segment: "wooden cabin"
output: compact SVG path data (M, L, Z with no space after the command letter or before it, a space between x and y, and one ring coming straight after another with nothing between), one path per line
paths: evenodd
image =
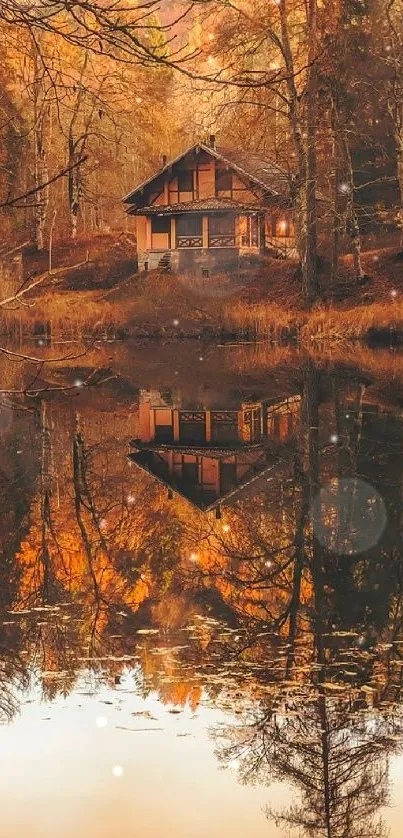
M300 405L300 396L292 396L282 399L265 399L257 401L242 401L232 409L221 409L212 407L191 409L165 403L160 394L149 394L141 393L139 410L139 438L132 442L133 452L129 458L140 467L151 473L171 491L185 498L202 511L209 511L223 502L238 496L240 491L262 476L272 467L276 460L274 452L294 436L299 419Z
M198 143L168 163L164 157L161 169L133 190L123 199L129 215L135 216L139 270L166 269L181 273L190 272L204 276L238 267L241 261L253 257L258 257L267 250L285 257L295 255L295 241L293 220L289 196L289 184L287 174L257 153L215 146L215 138L211 135L209 144Z

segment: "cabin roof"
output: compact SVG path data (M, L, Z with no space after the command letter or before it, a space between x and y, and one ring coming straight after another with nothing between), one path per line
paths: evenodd
M180 442L162 443L158 441L144 443L138 439L130 441L130 446L139 451L147 451L159 453L171 452L199 456L208 457L214 459L222 459L235 454L241 454L253 452L264 449L264 443L260 442L252 443L236 443L224 446L214 445L206 443L206 445L196 445L181 443Z
M286 196L289 192L289 174L283 170L275 163L266 159L259 152L234 149L219 146L217 151L224 161L232 165L237 170L260 185L272 195Z
M137 197L146 187L192 152L202 151L228 165L241 176L253 182L272 197L287 197L289 192L289 175L276 164L268 160L258 152L228 148L219 146L214 148L204 143L196 143L171 160L164 166L132 190L122 199L124 203L135 204Z
M231 212L237 213L241 211L244 213L253 213L262 212L262 209L257 205L244 204L228 199L213 198L203 199L180 203L169 205L151 205L139 208L128 209L128 214L133 215L162 215L167 216L186 213L191 213L196 214L204 212L226 213Z
M278 464L278 460L273 457L269 463L263 455L260 467L255 466L239 484L227 492L219 493L216 497L212 498L209 492L198 487L188 484L182 479L176 478L172 475L163 475L153 459L156 453L154 449L145 447L136 453L129 454L129 460L141 469L152 476L159 483L164 486L202 512L208 512L223 504L238 498L247 488L273 471ZM196 453L194 448L191 453ZM260 446L263 452L264 448Z

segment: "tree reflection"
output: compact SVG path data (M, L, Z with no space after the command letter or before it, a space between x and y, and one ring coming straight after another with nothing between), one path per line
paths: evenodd
M391 586L400 591L402 560L400 528L394 525L401 519L401 467L392 470L392 486L382 486L391 514L381 545L361 556L352 557L340 550L333 553L327 552L313 535L308 513L320 486L321 470L330 468L320 460L328 446L320 438L321 383L317 371L309 364L304 371L302 426L295 458L295 483L299 485L300 515L295 517L294 557L289 599L285 673L286 683L279 683L269 702L263 699L251 720L225 732L226 744L217 751L223 764L237 763L241 782L285 782L295 789L297 801L283 811L267 808L267 815L279 825L305 836L335 838L381 838L387 832L379 812L389 802L388 769L390 756L401 750L403 719L400 707L385 701L393 670L389 661L381 676L381 656L373 648L389 620L394 638L401 629L401 596L392 604L390 597ZM364 388L360 385L356 416L348 439L342 439L337 465L339 475L356 474L362 453L363 403ZM357 623L357 611L344 609L343 628L349 612L349 625L358 631L351 647L342 642L340 632L336 631L342 597L348 602L358 594L365 607L360 616L368 628L372 616L372 634L360 634L364 623ZM366 574L376 575L378 587L384 582L383 618L371 606L371 592L366 583ZM305 567L312 584L312 594L301 621L301 583ZM340 411L346 411L339 381L336 389L335 408L341 437ZM309 666L303 666L300 645L311 650ZM376 679L375 672L384 687L365 685L366 680ZM388 560L388 579L383 579L382 564ZM336 520L335 527L347 523Z
M44 698L52 700L77 688L83 678L117 685L126 666L135 669L139 693L157 692L161 700L195 708L202 697L237 716L238 725L227 729L217 751L224 765L237 763L241 782L285 782L294 788L297 800L284 811L266 810L281 826L313 838L382 838L384 829L379 812L388 803L388 767L391 756L399 752L403 734L400 706L403 675L402 466L396 455L403 441L401 419L372 404L370 382L340 369L333 375L324 374L309 360L298 371L302 401L300 426L286 447L276 451L276 469L265 482L255 483L217 520L190 509L186 502L169 500L149 476L132 469L126 459L126 440L133 436L134 416L114 399L106 418L104 404L81 405L79 415L71 402L38 404L36 414L28 414L32 446L29 480L24 481L21 464L14 461L9 475L0 475L3 500L2 523L10 538L2 536L1 597L3 623L1 644L0 713L9 720L17 710L22 693L37 678ZM352 518L348 503L339 519L333 515L334 541L324 544L313 536L311 506L321 487L332 479L358 477L371 484L383 498L389 519L378 544L359 554L331 548ZM19 487L12 494L10 479Z
M338 838L380 838L386 833L378 810L388 803L388 765L390 756L400 749L397 740L402 734L402 720L397 716L352 713L349 696L338 699L326 695L325 689L320 688L307 694L289 698L273 712L262 711L253 721L227 733L233 741L220 751L220 759L225 763L238 761L240 781L270 783L276 781L291 783L300 800L283 811L267 808L267 815L283 827L294 828L303 836Z

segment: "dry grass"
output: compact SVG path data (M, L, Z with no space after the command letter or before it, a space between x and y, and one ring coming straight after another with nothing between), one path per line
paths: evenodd
M403 353L392 348L372 350L362 342L336 342L328 341L323 344L297 347L283 346L271 346L267 342L246 347L238 346L232 350L231 359L233 367L239 374L257 377L275 375L275 381L279 383L294 379L297 387L304 366L310 358L316 367L331 375L334 370L344 370L346 375L355 376L358 370L368 376L367 390L375 395L378 403L403 405Z
M73 340L79 339L91 333L98 334L113 332L118 319L116 310L114 306L106 302L100 307L99 302L99 293L92 291L81 292L77 294L60 291L51 292L46 291L33 306L26 307L19 306L11 310L1 310L1 331L11 336L18 334L22 336L34 334L39 326L46 326L49 333L54 337L62 337Z
M304 316L303 312L290 308L284 308L272 302L249 305L245 301L227 304L224 313L224 324L227 330L249 337L258 338L279 337L282 333L287 334L299 333L301 326L304 321Z
M77 270L70 270L59 286L65 290L94 290L111 288L120 281L133 274L136 268L136 254L135 239L126 233L118 236L110 234L100 234L89 237L81 237L74 241L69 240L56 242L53 249L52 258L52 269L58 269L87 261L87 265ZM39 253L32 249L25 249L24 254L24 269L25 275L33 278L37 275L46 272L49 266L49 255L47 249Z
M369 279L362 286L353 279L351 257L346 256L341 259L339 282L335 288L330 288L326 265L320 278L323 298L323 302L310 311L304 308L300 293L300 282L296 275L296 265L267 259L251 284L235 303L229 302L225 311L225 327L250 337L259 338L278 337L297 334L303 343L308 343L326 340L341 341L364 338L373 330L389 330L395 333L403 331L403 263L395 247L367 251L363 256L363 266Z
M31 306L21 306L1 312L2 332L7 334L31 335L38 324L49 324L49 332L54 336L75 339L91 334L140 334L152 336L196 335L204 332L219 335L222 330L247 339L275 339L297 337L304 344L315 342L356 340L366 337L373 330L403 333L403 299L346 308L331 306L317 307L310 312L293 308L284 308L274 303L249 304L238 300L201 296L177 278L150 276L145 283L132 278L119 288L105 294L95 291L73 292L47 289Z
M255 305L240 303L228 306L225 312L225 325L228 329L246 336L259 339L276 338L296 335L303 344L312 342L358 340L366 337L373 331L389 331L393 334L403 333L403 300L391 300L386 302L357 306L347 309L334 306L319 306L310 312L299 309L284 309L273 303L262 303Z
M1 311L1 330L5 333L22 337L34 334L40 324L49 324L49 330L54 338L78 339L92 334L127 335L150 337L198 336L213 337L231 333L236 338L274 340L296 338L304 345L328 341L337 342L364 338L374 330L403 334L403 264L391 247L365 253L363 260L370 276L365 285L359 286L352 278L349 257L342 260L340 282L332 299L329 288L325 300L311 311L303 307L295 263L267 258L258 269L234 276L223 275L209 279L156 273L133 275L129 270L133 244L125 238L114 242L108 237L91 242L93 263L58 279L50 278L39 292L34 291L28 301L30 306L16 306L13 310ZM70 264L89 249L89 243L84 241L77 245L74 255L59 248L57 259ZM44 267L33 262L30 269ZM326 272L321 283L326 287Z
M28 336L34 334L38 325L45 325L52 338L79 339L91 335L124 335L128 334L150 336L198 335L204 330L218 333L222 322L222 304L219 298L203 295L185 279L166 275L150 274L145 277L132 276L118 283L116 287L106 290L65 290L57 283L52 290L48 287L31 299L28 306L17 305L1 311L1 331L9 335Z
M343 341L363 338L369 335L373 330L380 331L389 331L393 333L403 333L403 300L391 300L390 302L376 303L358 306L350 309L324 308L319 308L309 313L301 327L300 334L302 342L327 340L336 341Z

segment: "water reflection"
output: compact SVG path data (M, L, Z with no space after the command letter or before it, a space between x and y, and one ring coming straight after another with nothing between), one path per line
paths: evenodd
M182 392L141 392L139 403L139 438L130 443L136 452L130 455L132 461L151 473L171 490L190 501L197 508L207 511L214 509L219 517L222 501L234 501L242 490L270 472L284 453L275 450L292 438L298 421L300 402L300 395L288 396L282 399L257 398L251 394L246 400L241 394L223 393L220 402L215 399L211 405L208 393L190 409L183 406Z
M34 708L68 708L57 714L57 729L63 732L70 716L70 699L85 695L94 719L108 719L109 707L123 713L124 722L114 725L114 737L131 736L140 722L145 738L126 749L165 754L163 736L175 728L175 715L187 714L183 737L194 737L193 752L206 796L218 781L210 756L241 782L222 798L222 823L213 834L240 837L246 831L230 817L231 806L239 805L255 835L298 834L315 838L356 838L399 834L399 819L386 808L399 785L389 777L391 759L401 772L403 639L402 508L402 377L396 376L391 394L386 375L334 364L329 369L308 359L281 357L263 365L253 353L216 350L195 381L192 350L184 349L187 357L167 366L147 387L147 366L140 350L130 377L126 369L117 382L73 397L61 394L20 402L2 437L1 506L1 664L0 709L12 748L18 747L18 712L25 720L27 695ZM386 514L374 537L359 540L379 513L378 497ZM337 482L337 502L323 500L320 492ZM312 510L320 498L316 518L326 530L326 538L318 537ZM141 822L145 834L159 834L153 820ZM360 480L370 489L364 509L360 501ZM242 789L257 784L256 796L244 798ZM267 816L256 823L250 801ZM207 720L208 738L197 722L200 713ZM128 716L121 701L138 702ZM116 772L125 800L130 790ZM100 834L95 822L81 834ZM194 825L182 834L202 835ZM108 772L121 763L117 752ZM114 818L120 830L119 800Z

